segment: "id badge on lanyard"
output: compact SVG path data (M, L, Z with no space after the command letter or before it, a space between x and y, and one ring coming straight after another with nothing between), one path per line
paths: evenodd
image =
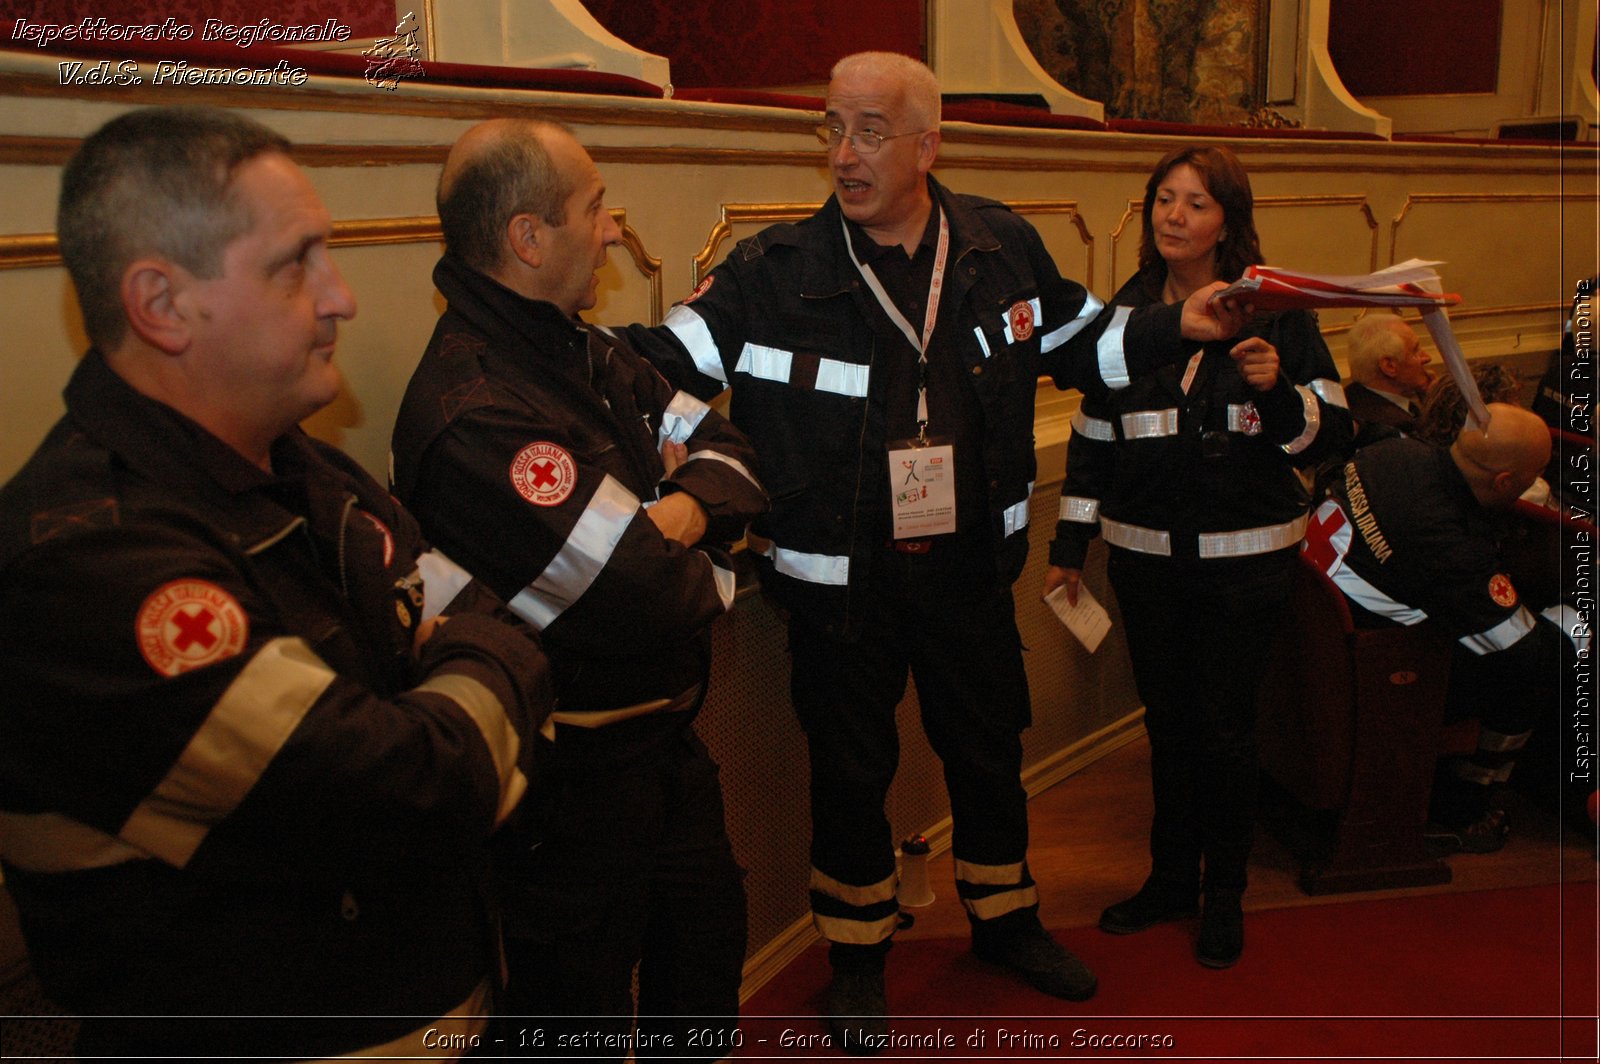
M938 240L922 332L919 336L890 298L873 270L856 258L847 226L844 235L846 249L883 310L918 352L917 438L891 442L887 451L894 539L922 538L956 531L956 488L954 448L952 440L927 435L928 411L926 391L927 365L926 350L936 322L949 246L949 224L944 212L940 208Z
M923 437L892 442L888 451L894 539L919 538L954 532L956 528L956 490L953 445L942 437Z

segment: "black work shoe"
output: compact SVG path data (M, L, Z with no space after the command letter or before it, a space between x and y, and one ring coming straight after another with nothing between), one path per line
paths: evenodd
M1209 968L1220 969L1231 967L1240 959L1244 943L1243 917L1240 899L1231 897L1206 898L1199 935L1195 947L1195 955L1200 964Z
M973 952L983 960L1008 968L1019 974L1033 987L1049 995L1071 1001L1082 1001L1092 997L1097 988L1097 978L1078 958L1055 941L1040 924L999 933L974 931Z
M1453 827L1430 821L1423 829L1424 845L1432 856L1442 856L1454 853L1488 854L1498 851L1505 845L1510 831L1505 811L1493 809L1463 826Z
M1147 881L1136 894L1105 909L1100 916L1098 925L1101 930L1114 934L1123 935L1140 932L1160 923L1190 918L1199 915L1197 900L1198 891L1179 893Z
M824 1017L836 1047L854 1055L874 1055L887 1045L888 1029L884 974L881 968L865 967L836 967L824 995Z

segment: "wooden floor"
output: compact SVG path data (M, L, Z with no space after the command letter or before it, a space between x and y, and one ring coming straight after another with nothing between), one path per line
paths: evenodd
M1095 923L1102 908L1137 890L1148 870L1147 834L1151 815L1147 744L1141 736L1035 798L1030 805L1030 867L1041 894L1041 917L1049 928L1081 927ZM1250 867L1250 886L1243 903L1247 911L1388 897L1594 880L1597 872L1593 836L1570 827L1563 830L1553 816L1513 793L1506 802L1512 825L1511 839L1498 854L1450 856L1453 882L1439 886L1312 897L1302 892L1296 880L1298 870L1288 852L1264 831L1259 831ZM949 851L930 859L929 879L936 896L933 905L913 910L915 925L896 933L900 939L965 935L968 921L954 894Z

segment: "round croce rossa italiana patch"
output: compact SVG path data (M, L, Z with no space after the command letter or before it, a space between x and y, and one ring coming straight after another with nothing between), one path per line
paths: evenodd
M247 643L249 631L248 618L235 598L216 584L200 579L181 579L168 582L147 597L139 610L136 622L136 632L139 648L147 663L159 674L171 677L239 655Z
M511 464L509 472L511 482L516 491L531 504L542 506L555 506L565 501L573 491L577 480L576 466L569 453L558 445L542 441L529 444L516 454Z
M1019 301L1010 308L1008 316L1015 343L1025 343L1033 334L1035 322L1033 309L1030 303L1026 301Z
M1508 608L1516 605L1519 597L1508 575L1497 573L1490 578L1488 589L1492 599L1497 605Z

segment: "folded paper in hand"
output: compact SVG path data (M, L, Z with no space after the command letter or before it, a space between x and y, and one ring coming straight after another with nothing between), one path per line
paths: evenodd
M1339 307L1440 307L1454 305L1460 301L1459 295L1443 293L1438 274L1433 269L1439 262L1413 259L1370 274L1354 276L1332 276L1308 274L1264 265L1249 265L1240 280L1214 294L1212 299L1232 297L1261 311Z
M1095 652L1112 625L1107 612L1089 591L1087 585L1080 583L1075 606L1067 601L1066 586L1059 586L1045 596L1045 601L1060 620L1090 653Z

